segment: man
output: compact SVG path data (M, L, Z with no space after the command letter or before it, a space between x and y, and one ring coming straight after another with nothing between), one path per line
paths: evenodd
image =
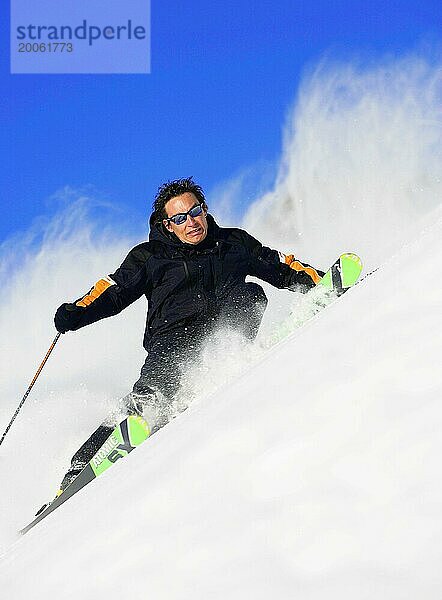
M195 360L202 341L212 334L217 327L224 326L236 329L249 341L255 338L267 304L267 299L262 287L255 283L245 281L247 275L255 276L279 288L308 290L318 282L324 273L262 245L242 229L219 227L209 213L203 191L190 177L165 183L159 189L154 202L149 240L132 249L122 264L114 273L99 280L87 294L73 303L62 304L56 312L55 325L59 332L74 331L98 320L118 313L144 294L149 302L144 340L147 357L131 393L121 401L121 414L143 414L153 432L166 424L170 416L169 410L179 385L180 376ZM87 463L112 432L115 422L108 422L101 425L76 453L61 486L61 492Z

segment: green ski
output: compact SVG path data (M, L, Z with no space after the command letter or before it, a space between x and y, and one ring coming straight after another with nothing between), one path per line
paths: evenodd
M20 533L24 534L57 508L76 493L109 468L120 459L125 457L148 438L150 434L150 429L147 423L142 417L131 415L124 419L115 429L103 445L96 453L87 465L59 496L54 499L45 509L40 512L32 522L21 530Z
M339 295L341 295L357 282L358 279L362 270L362 261L355 253L345 253L340 256L325 274L318 284L323 286L330 290L334 290Z
M266 350L277 344L286 338L298 328L303 325L314 316L335 300L336 296L340 296L357 283L363 267L361 259L355 253L345 253L340 255L337 259L308 295L308 310L302 309L299 315L296 310L288 317L281 322L273 333L267 338L261 342L261 346ZM321 294L321 288L326 288L327 292Z

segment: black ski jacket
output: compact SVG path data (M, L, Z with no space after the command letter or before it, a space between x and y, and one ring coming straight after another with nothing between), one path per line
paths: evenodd
M101 319L118 313L143 295L148 299L147 319L143 345L147 351L154 337L161 333L185 326L200 319L209 318L229 295L230 290L237 285L244 282L247 275L255 276L278 288L293 289L300 285L303 292L315 284L305 271L296 271L281 261L279 253L264 246L245 231L237 228L220 228L211 216L207 214L208 224L208 235L199 245L185 244L163 227L162 223L154 223L152 219L149 241L139 244L131 250L119 268L112 274L102 279L84 296L72 304L63 304L56 313L55 324L58 331L76 330Z

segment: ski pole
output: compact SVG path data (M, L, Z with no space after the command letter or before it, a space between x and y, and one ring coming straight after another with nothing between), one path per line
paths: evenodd
M57 333L57 334L47 352L28 388L7 427L0 440L0 445L1 445L8 432L17 416L20 410L27 398L31 390L43 368L56 344L61 334L62 333Z

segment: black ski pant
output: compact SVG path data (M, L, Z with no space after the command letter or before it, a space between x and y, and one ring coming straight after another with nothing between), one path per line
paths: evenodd
M86 465L109 437L118 421L130 414L141 414L146 417L153 433L166 424L169 419L168 410L177 392L181 375L191 361L198 356L202 343L218 328L226 327L238 331L246 340L253 341L257 334L267 303L267 298L261 286L252 282L247 282L234 288L228 297L217 306L217 310L206 318L157 336L152 341L139 378L134 385L132 392L120 401L120 410L117 417L113 416L98 427L90 437L72 457L71 465L62 482L61 489L65 489L70 482Z

